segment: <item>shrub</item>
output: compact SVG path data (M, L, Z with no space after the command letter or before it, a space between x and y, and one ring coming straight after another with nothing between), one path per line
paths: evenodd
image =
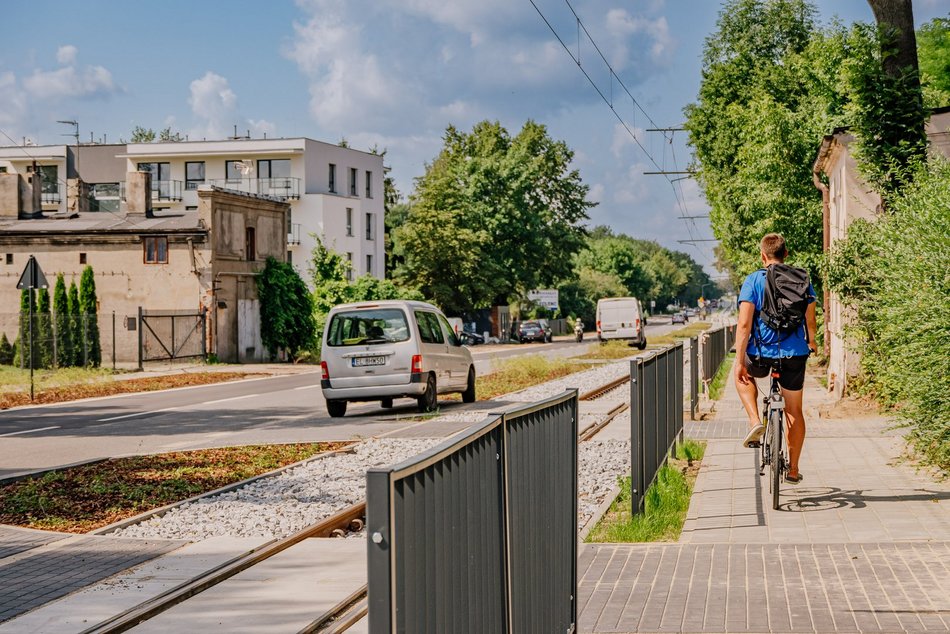
M79 305L81 316L81 331L86 341L86 353L85 364L97 368L101 362L101 349L98 322L97 321L98 304L93 270L91 266L86 266L81 276L79 291Z
M256 279L258 294L260 299L261 329L262 341L272 356L276 356L278 350L286 349L293 359L300 350L312 347L315 336L314 308L312 297L304 282L291 264L269 257L262 272Z
M5 332L0 337L0 365L11 365L13 362L14 354L14 350Z

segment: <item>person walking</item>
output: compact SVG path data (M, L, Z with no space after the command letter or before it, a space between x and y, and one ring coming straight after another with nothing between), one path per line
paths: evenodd
M802 481L799 462L805 437L805 421L803 413L803 388L806 362L810 353L817 351L815 340L816 332L815 293L805 271L784 265L788 253L785 240L779 233L769 233L760 241L760 257L764 267L746 277L738 298L739 313L736 337L735 385L748 416L750 429L743 442L746 447L757 447L765 431L757 409L758 391L755 379L767 377L774 366L780 371L779 382L785 402L790 465L785 477L787 482L796 484Z

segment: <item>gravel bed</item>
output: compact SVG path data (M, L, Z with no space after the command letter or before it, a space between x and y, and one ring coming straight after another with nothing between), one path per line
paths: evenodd
M630 471L630 442L626 440L599 440L596 437L579 445L578 466L578 529L583 528L612 491L618 486L618 478L629 475Z
M354 453L328 456L291 469L277 476L260 480L239 489L209 498L204 498L174 509L163 515L114 532L113 536L133 538L156 538L198 540L219 536L274 538L289 535L364 499L366 471L369 467L391 465L417 454L441 442L440 438L415 439L374 439L357 445Z
M620 377L629 375L629 362L621 361L594 368L522 390L506 396L504 400L515 402L534 402L554 396L568 389L577 388L581 394L590 391Z

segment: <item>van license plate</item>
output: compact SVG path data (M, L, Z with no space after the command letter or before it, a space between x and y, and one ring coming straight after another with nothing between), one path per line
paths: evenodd
M378 366L381 366L385 364L385 356L373 356L371 357L357 357L352 359L352 367Z

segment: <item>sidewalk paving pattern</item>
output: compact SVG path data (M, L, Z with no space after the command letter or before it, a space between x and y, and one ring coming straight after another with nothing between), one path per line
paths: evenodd
M707 440L707 448L679 544L590 544L583 547L579 563L579 632L950 632L950 486L918 473L901 459L903 440L891 421L875 415L837 419L819 419L817 407L827 399L823 389L808 376L805 397L808 434L801 464L804 481L800 486L783 485L780 510L772 511L767 479L758 475L758 452L740 446L748 423L733 385L728 386L712 420L686 424L686 435Z

